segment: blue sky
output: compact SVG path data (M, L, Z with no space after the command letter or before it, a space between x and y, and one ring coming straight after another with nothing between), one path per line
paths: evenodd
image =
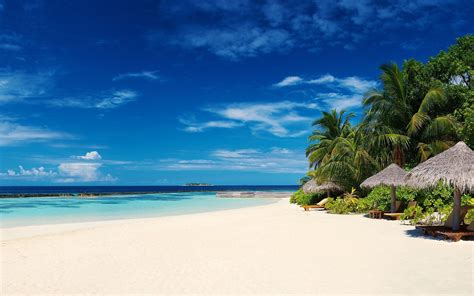
M307 168L304 152L312 121L324 110L344 108L362 115L361 98L367 90L377 87L378 65L391 61L400 62L410 57L425 61L454 42L456 37L472 32L474 24L469 14L474 8L470 1L372 1L368 0L314 1L42 1L0 0L0 185L174 185L189 182L207 182L215 184L296 184Z

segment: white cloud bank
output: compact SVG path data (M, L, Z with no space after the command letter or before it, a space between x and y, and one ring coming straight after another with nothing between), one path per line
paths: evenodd
M116 179L109 174L105 175L105 176L100 173L99 168L103 165L99 163L61 163L58 168L59 175L62 177L57 180L57 182L67 183L78 182L98 182L96 181L105 182L116 181Z
M18 178L35 181L40 180L47 180L59 183L77 183L100 182L113 182L118 179L108 174L103 174L100 169L104 166L103 162L99 162L101 158L100 154L96 151L91 151L82 156L72 156L75 158L87 161L73 161L75 162L64 161L58 164L56 170L47 170L42 166L37 168L25 169L21 164L18 171L9 169L5 172L0 172L0 177L4 179L9 179Z
M37 168L25 169L21 164L18 171L11 170L7 170L6 174L0 172L0 176L17 177L26 177L24 176L37 178L40 177L53 177L57 175L57 173L51 170L47 171L43 166Z

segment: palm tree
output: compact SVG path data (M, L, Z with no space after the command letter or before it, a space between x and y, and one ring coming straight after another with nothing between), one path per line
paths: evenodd
M331 181L348 188L357 185L364 179L370 175L377 168L377 164L368 151L365 144L367 141L364 134L353 128L350 123L350 119L354 117L354 113L347 114L343 111L330 110L331 112L323 112L322 117L314 121L313 126L317 127L309 138L310 144L306 152L310 165L314 170L308 173L311 177L316 178L319 182Z
M455 128L456 122L452 116L442 114L442 106L448 101L442 88L431 88L422 99L409 100L406 84L407 77L398 67L395 63L381 66L382 73L381 78L383 89L379 91L372 91L367 94L364 100L364 105L368 108L363 122L360 127L361 132L372 135L368 139L368 150L377 155L377 161L384 166L392 162L402 166L408 161L416 163L445 150L454 144L456 139Z
M337 112L334 108L331 112L322 112L323 116L320 118L314 121L312 125L316 128L309 137L310 144L305 151L310 164L310 168L315 168L329 158L335 145L340 138L343 138L351 132L351 127L350 120L356 115L352 113L345 115L345 109Z
M379 168L375 160L366 148L365 142L367 141L366 136L356 130L353 130L344 137L339 137L334 140L331 152L318 166L310 175L321 181L331 180L347 188L356 187L366 178L375 172Z

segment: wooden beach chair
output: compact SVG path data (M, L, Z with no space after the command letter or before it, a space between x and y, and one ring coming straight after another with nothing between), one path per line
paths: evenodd
M394 220L400 220L401 215L403 214L403 211L401 211L401 205L402 205L401 201L396 201L396 205L397 211L394 213L388 212L384 213L384 217ZM413 207L416 206L416 201L410 201L408 204L407 208Z
M416 229L420 229L426 235L436 236L441 235L445 236L446 238L450 238L455 241L459 241L463 236L468 236L473 235L469 233L474 231L474 226L472 222L469 226L463 225L465 216L466 216L469 210L473 208L472 206L461 206L460 217L461 223L460 230L456 231L452 230L454 215L452 211L443 225L434 226L428 225L420 225L416 226Z
M312 209L325 209L325 205L328 201L328 198L324 198L324 199L317 203L318 204L312 205L303 205L304 211L308 211Z
M464 237L474 237L474 221L472 221L466 228L466 226L457 231L455 231L450 228L443 227L443 229L437 230L434 235L435 237L439 235L456 242L460 240Z

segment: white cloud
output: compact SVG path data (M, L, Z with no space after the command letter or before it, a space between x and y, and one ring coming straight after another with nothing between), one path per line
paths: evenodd
M42 142L55 140L60 139L69 139L73 136L62 132L54 131L41 127L21 125L17 123L13 122L5 121L0 121L0 146L11 146L18 145L31 142Z
M184 120L180 120L186 127L183 129L188 132L201 132L208 128L233 128L246 125L255 133L267 132L279 137L295 137L300 136L306 133L308 123L312 120L311 118L300 114L298 110L316 109L317 105L313 103L307 103L287 101L263 103L236 103L213 108L207 108L205 110L226 120L223 121L210 121L198 124ZM295 131L296 127L300 129ZM214 124L217 122L222 124Z
M87 96L80 98L69 98L54 100L49 100L47 103L53 106L58 107L70 107L90 109L111 109L116 108L136 100L138 95L135 91L129 90L118 90L120 91L115 91L97 95L93 97Z
M310 84L320 84L331 83L335 81L336 79L335 77L329 74L326 74L316 79L308 80L307 83Z
M407 1L343 0L327 1L238 1L207 0L203 1L162 1L158 14L159 23L154 31L146 35L151 43L161 45L165 43L193 51L198 56L196 49L202 49L220 57L235 60L246 57L252 57L273 52L284 52L293 48L312 50L319 49L321 45L351 49L364 46L369 39L381 39L403 28L413 35L419 35L429 31L440 30L435 24L443 23L452 30L459 30L459 26L468 32L471 16L462 1L417 0ZM448 15L445 11L457 12Z
M0 71L0 104L15 102L19 102L27 99L29 100L40 99L45 97L48 91L53 85L52 77L53 73L51 72L44 72L36 74L29 74L18 71L11 72L7 71Z
M214 156L220 158L239 158L248 157L249 155L253 155L259 153L259 151L255 149L248 149L232 150L228 150L222 149L220 150L216 150L211 154Z
M43 166L37 168L25 169L21 164L18 171L11 170L7 170L6 174L0 172L0 176L3 177L23 177L40 178L44 178L53 177L57 175L57 173L51 170L47 171Z
M368 80L353 76L354 77L349 77L341 79L338 80L341 87L354 90L357 93L364 93L376 87L377 86L377 82L376 81Z
M337 78L330 74L326 74L318 78L306 80L301 78L297 76L289 76L273 85L279 87L285 87L295 85L300 85L304 84L308 85L323 85L328 87L337 88L356 93L362 94L378 86L377 81L369 80L355 76L348 77L342 78Z
M62 163L57 166L57 171L47 170L43 167L29 169L25 169L20 164L18 172L10 169L5 172L0 172L0 177L4 179L21 178L34 181L47 179L53 182L63 183L88 182L112 182L118 180L109 174L104 175L99 171L103 164L99 163L93 163L76 162L72 163Z
M281 81L275 84L274 85L274 86L279 87L283 87L288 86L295 85L299 84L303 82L303 80L301 77L295 76L288 76Z
M247 171L269 173L296 173L301 174L306 172L308 164L303 151L294 151L289 149L276 147L267 150L251 149L237 149L233 150L225 149L219 149L211 152L208 159L198 159L182 160L170 159L164 160L157 166L153 169L160 170L182 170L231 171Z
M361 94L354 94L348 95L337 93L321 93L316 95L316 100L321 100L329 106L329 108L338 110L349 109L354 107L358 107L362 106L362 102L363 98Z
M55 181L65 183L80 182L112 182L118 180L109 174L103 176L99 170L103 164L99 163L90 163L77 162L73 163L62 163L58 166L58 170L60 178Z
M207 49L216 55L233 60L237 60L241 57L252 57L262 53L268 53L276 50L280 51L293 47L293 43L290 33L283 28L273 29L275 28L264 28L251 24L241 23L233 27L225 26L213 26L213 28L204 28L197 26L183 28L171 38L167 38L171 44L191 49L196 48L200 48ZM148 40L154 43L160 42L167 37L160 32L155 32L148 35Z
M142 72L137 72L120 74L116 76L111 80L116 81L117 81L125 79L134 78L140 78L150 80L161 80L161 78L158 74L157 75L158 71L140 71Z
M183 130L187 132L195 133L196 132L202 132L210 128L226 128L228 129L237 127L242 125L240 123L232 121L212 121L200 123L180 118L179 121L186 126Z
M73 156L73 158L75 158L85 160L100 160L102 158L100 154L96 151L90 151L92 152L87 152L85 155L81 156Z
M61 175L65 176L66 179L74 179L87 182L88 181L96 181L99 176L98 170L102 165L98 163L63 163L59 165L58 169Z

